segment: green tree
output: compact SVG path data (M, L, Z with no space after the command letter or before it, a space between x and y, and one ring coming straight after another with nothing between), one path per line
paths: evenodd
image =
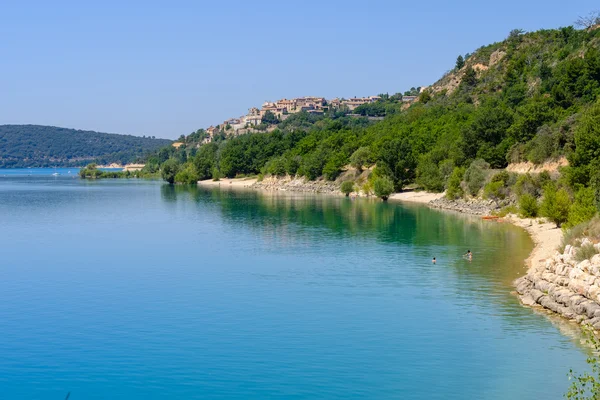
M387 201L389 195L393 193L394 189L394 185L390 178L384 176L382 177L376 177L373 181L373 190L376 196L381 198L382 200Z
M455 167L453 171L448 180L446 188L446 198L451 199L449 200L454 200L463 196L464 194L461 184L464 174L464 169L459 167Z
M275 125L279 123L280 122L276 115L272 112L270 111L266 111L261 120L262 123L270 125Z
M543 216L554 222L559 227L568 220L569 212L571 204L571 200L567 191L563 188L557 190L555 183L548 183L544 188L544 194L540 209Z
M459 70L463 67L465 63L464 59L462 55L459 55L457 58L455 66L456 69Z
M593 188L587 188L583 187L576 193L574 202L569 210L567 227L572 227L574 226L592 219L597 213L595 194Z
M197 184L199 177L198 173L194 164L190 162L188 162L181 167L175 176L174 181L178 183L189 184Z
M522 217L527 218L533 218L537 217L539 210L539 206L536 198L528 193L526 193L519 197L519 211Z
M170 184L173 184L175 181L175 177L179 171L180 165L175 159L169 159L163 163L161 169L161 174L162 178Z
M359 147L350 157L350 163L357 171L361 172L363 167L369 164L371 156L371 152L369 147Z
M345 194L347 198L354 190L354 182L350 181L346 181L341 184L341 189L340 187L341 192Z
M469 167L465 172L464 178L467 188L469 192L472 196L476 196L481 188L483 187L486 177L487 171L489 168L489 164L483 160L479 159L472 162Z

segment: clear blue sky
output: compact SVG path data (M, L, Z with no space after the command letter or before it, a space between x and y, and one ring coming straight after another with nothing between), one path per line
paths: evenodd
M411 87L431 84L454 65L457 55L471 52L482 45L502 40L512 28L531 30L571 25L577 17L599 7L597 1L454 1L433 0L416 2L400 1L232 1L228 0L206 1L52 1L2 0L0 8L0 123L41 124L110 132L173 138L245 113L249 107L261 105L264 101L308 95L323 96L328 98L362 96L403 91Z

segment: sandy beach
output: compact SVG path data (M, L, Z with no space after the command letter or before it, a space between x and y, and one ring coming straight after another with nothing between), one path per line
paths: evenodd
M394 193L390 196L388 200L393 200L407 202L421 203L426 204L434 200L436 200L444 196L444 193L433 193L422 191L413 191L409 192Z
M237 178L229 179L225 178L218 181L214 181L211 179L199 181L198 184L202 186L213 187L249 187L258 181L256 178Z

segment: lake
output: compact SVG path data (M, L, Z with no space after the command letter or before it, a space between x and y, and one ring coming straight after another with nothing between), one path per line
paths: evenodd
M50 176L55 170L0 170L0 276L0 388L5 399L63 399L70 392L70 399L351 399L560 399L566 390L568 369L584 370L586 353L579 347L576 328L522 307L510 292L512 280L526 272L523 263L533 245L526 233L515 227L416 206L342 197L172 186L155 181L133 180L81 181L76 170L58 170L59 176ZM469 248L475 255L471 262L461 257Z

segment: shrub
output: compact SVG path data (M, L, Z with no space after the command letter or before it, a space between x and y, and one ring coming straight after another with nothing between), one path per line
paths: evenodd
M448 180L446 191L446 197L451 200L458 198L463 196L464 194L463 190L461 186L462 179L464 175L464 170L456 166L453 171Z
M178 171L175 177L174 181L178 183L189 184L196 184L199 179L199 175L194 164L189 162L184 164L182 168Z
M448 179L449 179L453 172L455 167L453 160L448 159L443 161L439 164L439 171L443 180L444 189L447 185Z
M373 188L372 184L368 181L367 181L362 185L361 189L366 196L369 196L373 194L372 192Z
M590 243L586 243L577 249L574 255L574 259L578 262L591 259L594 255L598 254L599 251L597 249L594 245Z
M360 172L365 165L369 164L371 156L371 152L369 147L359 147L350 157L350 164Z
M569 211L571 204L571 200L569 195L565 189L556 190L556 186L550 182L544 188L544 197L540 208L543 216L548 218L552 222L556 223L557 227L561 227L562 224L568 220Z
M595 203L595 194L593 188L581 188L576 194L574 203L572 205L569 212L567 227L575 226L584 222L591 220L597 212L597 209Z
M346 181L341 184L341 188L340 189L342 193L343 193L348 197L350 193L352 193L354 190L354 182L350 181Z
M540 188L534 179L531 174L527 173L518 177L516 182L514 186L514 191L517 196L521 196L525 194L528 194L534 197L538 197L542 194L540 192Z
M483 197L487 199L492 199L496 200L503 199L506 197L504 182L500 181L495 182L490 182L485 185Z
M593 240L597 240L600 239L600 217L596 216L591 220L580 224L570 228L565 231L563 237L561 246L560 251L563 252L566 245L577 245L584 236Z
M266 173L270 174L274 176L283 176L286 174L286 170L285 159L282 157L277 157L268 162L265 167Z
M509 205L509 206L504 207L498 211L492 212L493 215L501 217L504 217L509 214L516 214L518 211L517 207L513 205Z
M219 181L221 176L219 169L215 167L212 171L212 180L215 181Z
M536 198L532 195L528 193L524 193L519 199L519 211L521 216L525 218L534 218L538 216L539 208L538 202Z
M489 168L489 164L481 159L473 161L469 167L465 172L464 179L468 190L471 195L475 196L483 186L485 181L486 176L486 172Z
M373 182L373 189L376 196L381 198L382 200L386 201L391 193L393 193L394 187L392 180L385 176L383 177L376 177Z

